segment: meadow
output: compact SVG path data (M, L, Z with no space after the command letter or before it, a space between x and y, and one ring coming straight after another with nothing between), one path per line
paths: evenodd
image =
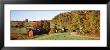
M68 34L71 32L67 33L55 33L48 35L43 35L39 36L41 35L35 36L31 39L36 40L99 40L99 38L97 37L90 37L82 35L74 35Z
M57 33L50 33L49 35L45 34L41 35L37 35L33 37L29 38L31 37L28 37L27 33L25 28L19 28L21 29L13 28L12 27L12 31L11 35L17 39L15 40L97 40L101 39L97 36L96 36L93 34L90 35L89 33L89 35L85 34L79 34L75 32L71 32Z

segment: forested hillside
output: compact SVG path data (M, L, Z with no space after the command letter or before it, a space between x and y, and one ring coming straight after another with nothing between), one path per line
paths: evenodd
M64 12L66 13L61 13L57 15L52 19L52 24L53 22L55 26L56 25L58 28L66 27L64 28L68 29L68 31L73 31L74 30L80 33L84 33L95 34L99 34L100 32L100 10L74 10L76 11Z

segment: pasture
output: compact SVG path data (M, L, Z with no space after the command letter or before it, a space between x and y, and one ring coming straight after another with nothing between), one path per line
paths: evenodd
M52 33L54 34L46 35L41 35L35 36L31 39L36 40L98 40L100 38L96 37L89 37L81 35L72 35L68 33Z
M48 36L47 34L37 35L30 38L31 37L28 37L27 33L25 28L18 28L20 29L16 28L12 28L11 30L11 34L14 38L15 36L17 40L99 40L100 38L96 36L89 35L85 34L77 34L73 32L73 34L70 33L72 32L59 33L50 33Z

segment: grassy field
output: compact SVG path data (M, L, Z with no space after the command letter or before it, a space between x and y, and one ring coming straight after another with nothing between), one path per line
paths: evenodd
M26 28L11 28L11 33L23 33L21 34L26 33Z
M34 36L31 40L98 40L100 38L96 37L90 37L82 35L75 34L73 35L69 34L69 32L67 33L53 33L49 35L43 34L45 35L38 35Z
M88 36L87 34L78 34L73 32L73 33L72 32L65 32L65 33L51 33L48 36L47 34L37 35L31 38L28 37L27 33L26 33L26 29L25 28L19 28L19 29L18 28L11 28L11 34L13 37L17 37L17 40L23 40L26 39L26 40L98 40L100 39L99 36L93 36L89 34ZM72 34L71 33L72 33Z

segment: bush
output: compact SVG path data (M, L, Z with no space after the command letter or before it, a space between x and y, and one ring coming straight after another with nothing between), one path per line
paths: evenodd
M53 28L51 28L49 34L54 33L55 33L55 29Z
M44 29L43 33L47 33L48 34L50 30L50 22L49 22L46 20L42 20L40 21L34 22L32 23L32 27L35 29Z

